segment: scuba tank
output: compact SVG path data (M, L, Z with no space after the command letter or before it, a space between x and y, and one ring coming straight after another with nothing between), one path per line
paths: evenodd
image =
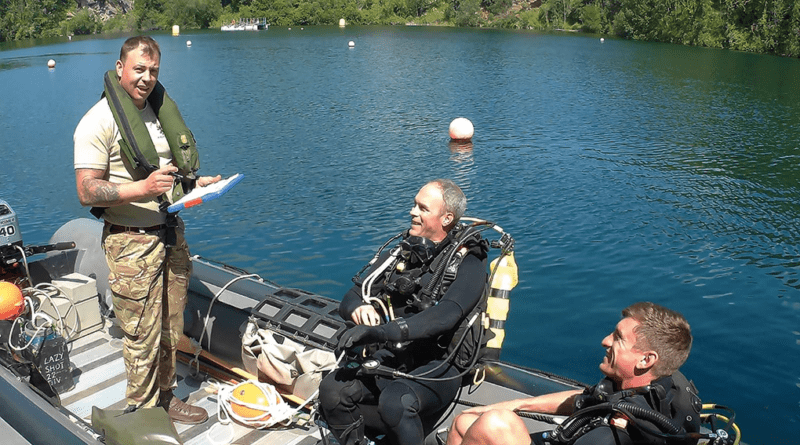
M504 327L510 307L510 292L518 284L518 269L514 259L513 250L493 260L490 266L492 278L487 303L488 326L485 327L495 335L487 342L484 354L485 358L498 360L501 350L505 335Z

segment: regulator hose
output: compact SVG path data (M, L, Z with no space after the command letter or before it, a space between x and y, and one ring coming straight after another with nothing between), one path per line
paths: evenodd
M580 410L571 415L565 422L553 431L553 437L568 443L574 440L574 436L578 433L593 419L600 413L605 413L620 412L626 415L632 423L642 420L648 421L652 423L664 434L672 436L678 435L682 433L683 429L675 425L670 418L656 411L625 401L620 401L615 403L606 402ZM643 428L649 432L656 433L646 428Z
M618 408L634 416L634 418L649 421L653 423L664 433L672 435L676 435L682 432L682 428L675 425L670 418L656 411L639 406L630 402L621 401L614 404L614 408Z
M605 413L614 410L610 402L601 404L582 409L572 414L560 425L555 428L552 433L552 437L557 441L571 443L576 439L575 435L579 432L600 413Z

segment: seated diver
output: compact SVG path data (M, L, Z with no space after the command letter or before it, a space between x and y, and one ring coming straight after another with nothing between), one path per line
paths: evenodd
M394 238L404 237L397 248L388 253L378 252L364 280L359 282L360 273L353 279L356 283L344 296L339 309L341 317L356 324L341 335L338 349L347 350L363 344L369 352L363 366L349 359L324 378L320 387L320 411L330 431L342 445L365 444L365 430L383 434L392 445L421 445L425 438L424 422L437 419L457 396L465 366L448 359L448 348L457 330L480 305L487 277L486 266L488 243L477 235L467 236L468 230L457 225L466 208L466 198L460 188L450 180L438 179L425 184L415 198L410 229ZM384 369L401 371L402 377L389 372L375 373L365 372L367 361Z
M513 445L574 443L578 445L595 444L696 444L697 440L674 434L672 439L659 434L658 415L672 424L674 431L699 432L701 404L694 387L678 370L688 357L692 341L690 326L681 314L650 302L639 302L622 310L622 318L613 332L603 339L602 344L607 353L599 367L606 376L599 384L584 391L572 390L467 409L455 418L449 431L446 445ZM634 422L619 412L599 411L593 418L607 418L607 422L596 422L596 428L589 423L584 431L571 437L548 437L542 433L529 434L517 412L522 411L562 415L569 415L582 410L588 414L593 406L600 409L601 402L627 402L633 405L620 405L651 419L657 424L638 419Z

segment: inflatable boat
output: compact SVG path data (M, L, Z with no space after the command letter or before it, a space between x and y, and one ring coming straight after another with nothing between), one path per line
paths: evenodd
M18 229L12 212L0 213L0 256L6 281L12 273L24 279L25 307L15 319L0 321L0 433L13 444L182 443L189 444L304 444L333 443L314 415L314 395L293 393L285 388L275 402L286 408L282 411L255 410L261 424L243 421L249 412L231 412L230 388L265 379L243 361L243 337L249 326L266 329L308 349L333 352L338 335L345 330L345 324L338 314L338 301L298 289L287 288L236 267L195 256L185 316L185 336L180 345L177 397L208 410L210 419L199 425L173 425L174 433L154 440L148 433L148 425L113 430L99 424L98 416L124 409L126 380L122 354L122 334L109 310L110 294L107 281L108 271L100 246L102 223L87 219L72 220L57 230L46 246L23 246L19 234L7 234ZM466 382L453 406L431 425L425 444L443 444L453 416L465 408L504 400L584 387L583 383L499 360L483 362L481 378ZM717 414L712 411L706 419L705 443L739 443L739 434L728 411ZM523 417L530 431L554 430L565 417L528 415ZM42 319L50 321L43 329ZM372 440L382 443L379 435Z

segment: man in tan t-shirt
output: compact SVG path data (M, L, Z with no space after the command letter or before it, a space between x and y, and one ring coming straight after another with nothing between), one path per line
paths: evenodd
M173 421L191 424L203 423L209 416L203 408L188 405L172 394L177 385L175 366L178 340L183 334L183 313L192 268L182 222L178 220L175 246L165 246L166 214L159 210L159 196L169 196L175 181L173 174L179 169L171 163L172 157L169 145L154 111L146 100L156 86L160 65L160 49L156 41L146 35L129 38L123 45L116 66L117 79L139 111L160 159L159 169L136 181L126 167L120 149L120 132L106 97L88 111L76 128L74 136L74 164L78 197L83 206L105 207L102 216L105 221L102 240L103 247L110 270L109 285L113 293L114 313L125 335L123 353L127 376L126 400L130 411L142 407L163 406ZM198 187L220 181L220 176L197 178ZM164 293L165 271L168 285Z

